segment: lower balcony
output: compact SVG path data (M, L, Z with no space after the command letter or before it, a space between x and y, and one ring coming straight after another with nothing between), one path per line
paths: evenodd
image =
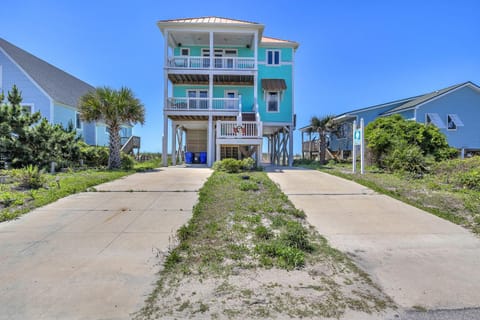
M262 126L262 122L248 121L241 122L233 121L217 121L217 139L261 139L263 134Z

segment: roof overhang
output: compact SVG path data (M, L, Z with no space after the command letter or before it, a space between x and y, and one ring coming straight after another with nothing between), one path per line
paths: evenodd
M222 18L214 17L206 17L202 18L196 18L169 20L161 20L156 23L165 38L167 29L169 32L169 43L173 46L177 46L179 43L187 45L209 45L209 33L214 31L214 43L217 45L235 45L233 46L253 44L253 34L258 31L258 42L262 37L264 28L263 24L256 23L245 21Z

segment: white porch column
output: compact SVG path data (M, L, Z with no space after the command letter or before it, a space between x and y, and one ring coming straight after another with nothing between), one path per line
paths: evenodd
M221 145L217 143L216 144L216 158L215 156L216 161L219 161L221 157Z
M170 31L166 30L164 40L164 72L163 76L164 76L163 105L164 111L167 107L168 103L168 73L167 69L168 63L168 46L169 32ZM167 166L168 162L168 116L165 114L163 114L164 120L163 127L164 131L162 139L162 162L163 166Z
M172 165L175 166L176 164L176 143L177 135L176 124L173 120L171 123L171 131L172 135L171 139L171 157Z
M209 110L213 110L213 68L214 58L213 60L214 52L214 35L212 31L210 31L209 36L210 56L210 62L209 83L209 91L208 89L209 100L208 104L209 106ZM210 149L209 152L210 154Z
M214 140L213 126L213 122L212 115L209 115L208 124L208 131L207 150L207 164L210 168L213 164L213 160L214 158L212 150L213 150L214 143L213 138Z
M163 126L164 130L163 136L162 147L162 162L163 166L167 166L168 162L168 117L165 113L164 115L164 122Z

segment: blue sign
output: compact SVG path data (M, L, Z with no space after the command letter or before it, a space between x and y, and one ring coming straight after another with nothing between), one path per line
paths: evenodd
M362 133L361 129L355 129L354 131L353 144L356 145L361 145Z

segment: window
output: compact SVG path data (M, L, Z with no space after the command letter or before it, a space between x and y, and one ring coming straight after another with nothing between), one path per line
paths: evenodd
M188 101L188 105L189 109L208 109L208 91L204 90L189 90L187 91Z
M443 122L440 117L437 113L426 113L425 116L425 124L432 124L436 126L440 129L442 129L446 128L445 124Z
M189 52L190 52L189 48L181 48L180 52L181 56L189 56Z
M80 115L77 111L76 116L75 122L76 126L76 129L82 129L82 123L80 117Z
M267 50L267 65L279 65L280 63L280 51L278 50Z
M279 92L268 92L267 95L267 112L279 112Z
M33 112L33 105L31 104L21 104L23 110L27 113L32 114Z
M447 129L453 131L457 130L457 127L465 125L463 123L457 114L448 114L447 117Z

